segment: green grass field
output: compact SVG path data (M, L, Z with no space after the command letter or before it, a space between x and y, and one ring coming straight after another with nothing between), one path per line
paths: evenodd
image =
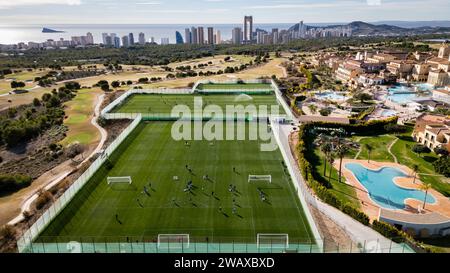
M256 83L255 84L251 83L239 84L229 84L225 83L223 84L217 83L211 84L200 84L197 89L200 90L239 90L243 89L260 90L272 90L272 88L270 84L266 84Z
M284 164L279 150L272 152L260 152L260 141L191 141L188 146L184 141L174 141L171 136L172 123L168 122L141 123L110 158L114 166L110 171L104 165L41 235L39 239L64 241L75 240L85 237L95 237L105 240L125 240L125 235L155 240L158 234L188 234L192 237L203 238L208 237L210 242L255 242L258 233L288 233L291 241L314 242L308 222ZM131 176L133 180L132 185L108 185L106 179L110 176ZM248 183L249 174L260 175L272 175L272 183L260 182ZM194 186L192 195L184 190L188 181L192 181ZM267 195L267 201L263 203L258 192L258 187ZM229 193L229 184L237 186L237 194ZM150 183L152 188L148 195L143 192L144 187ZM237 214L232 214L233 198L236 202ZM186 164L193 170L191 174L186 168ZM203 175L208 175L210 180L204 180ZM174 181L174 176L178 176L179 181Z
M220 94L202 95L162 95L140 94L130 96L121 106L115 108L112 112L117 113L138 113L161 114L170 114L173 108L178 105L187 105L193 113L195 104L194 99L196 97L201 97L203 101L203 109L209 105L218 105L225 113L226 106L241 105L245 107L253 104L258 110L261 105L267 105L269 110L272 105L277 106L280 114L285 114L283 108L279 106L275 95L224 95Z

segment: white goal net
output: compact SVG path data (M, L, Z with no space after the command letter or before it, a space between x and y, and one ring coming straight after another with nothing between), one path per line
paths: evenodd
M289 248L289 235L287 234L257 234L257 247L260 249L271 249L276 248L281 249L285 249Z
M125 177L108 177L107 180L108 185L115 184L122 184L126 183L128 184L132 184L132 178L129 176Z
M159 234L158 236L158 240L157 245L158 243L158 248L163 249L185 249L189 248L190 243L190 239L189 234Z
M272 179L271 175L249 175L248 177L248 181L249 183L254 182L265 182L272 183Z

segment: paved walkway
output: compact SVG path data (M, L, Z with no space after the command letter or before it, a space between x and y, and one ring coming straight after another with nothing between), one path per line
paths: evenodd
M307 202L316 208L332 220L338 225L345 230L351 239L355 242L359 243L364 252L402 252L407 250L401 245L397 244L386 238L369 227L365 226L339 210L323 202L313 195L307 186L301 174L297 164L291 152L289 142L289 136L293 131L293 127L289 125L280 125L278 132L283 145L280 148L284 149L289 158L289 162L285 164L291 164L296 173L294 178L293 176L294 183L298 183Z

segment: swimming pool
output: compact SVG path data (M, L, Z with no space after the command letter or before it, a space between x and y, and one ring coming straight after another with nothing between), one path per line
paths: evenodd
M344 166L353 173L358 180L366 189L369 193L370 198L381 207L394 210L401 210L406 208L405 203L406 199L415 199L421 202L423 202L425 198L425 193L418 190L408 189L397 186L394 182L395 178L408 177L404 172L397 168L385 167L376 171L370 170L358 163L349 163ZM433 204L437 201L431 194L428 194L426 202L429 204Z
M346 95L346 93L341 92L326 91L319 93L315 93L315 97L319 99L325 100L340 101L344 101L348 99L348 98Z
M397 111L393 110L382 110L382 112L380 114L381 117L392 117L397 115L398 113Z
M416 90L421 92L425 92L433 90L433 86L426 84L418 84L410 86L399 84L394 86L393 86L388 89L389 94L388 95L388 100L392 101L399 104L407 104L419 99L422 100L430 98L430 95L424 95L416 92Z

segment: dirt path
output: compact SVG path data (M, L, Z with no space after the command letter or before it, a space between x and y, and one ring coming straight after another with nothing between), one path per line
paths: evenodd
M397 164L398 164L398 160L396 156L393 154L391 150L393 146L397 143L398 139L397 137L388 147L388 153L394 158L394 162Z
M101 150L107 138L107 131L97 124L97 119L100 114L100 108L104 98L104 94L96 97L94 113L91 118L91 124L99 130L101 135L101 141L94 147L95 143L88 146L88 148L81 157L85 160L77 166L70 160L66 161L55 168L45 173L33 182L31 186L26 188L7 197L0 198L0 211L3 211L0 215L0 226L7 224L13 225L23 220L22 212L29 210L32 203L38 196L38 192L42 189L48 190L49 189L66 178L68 175Z
M355 156L354 158L355 160L358 159L358 158L360 155L362 151L362 147L360 147L358 152ZM362 137L357 140L358 143L362 140L368 137Z

